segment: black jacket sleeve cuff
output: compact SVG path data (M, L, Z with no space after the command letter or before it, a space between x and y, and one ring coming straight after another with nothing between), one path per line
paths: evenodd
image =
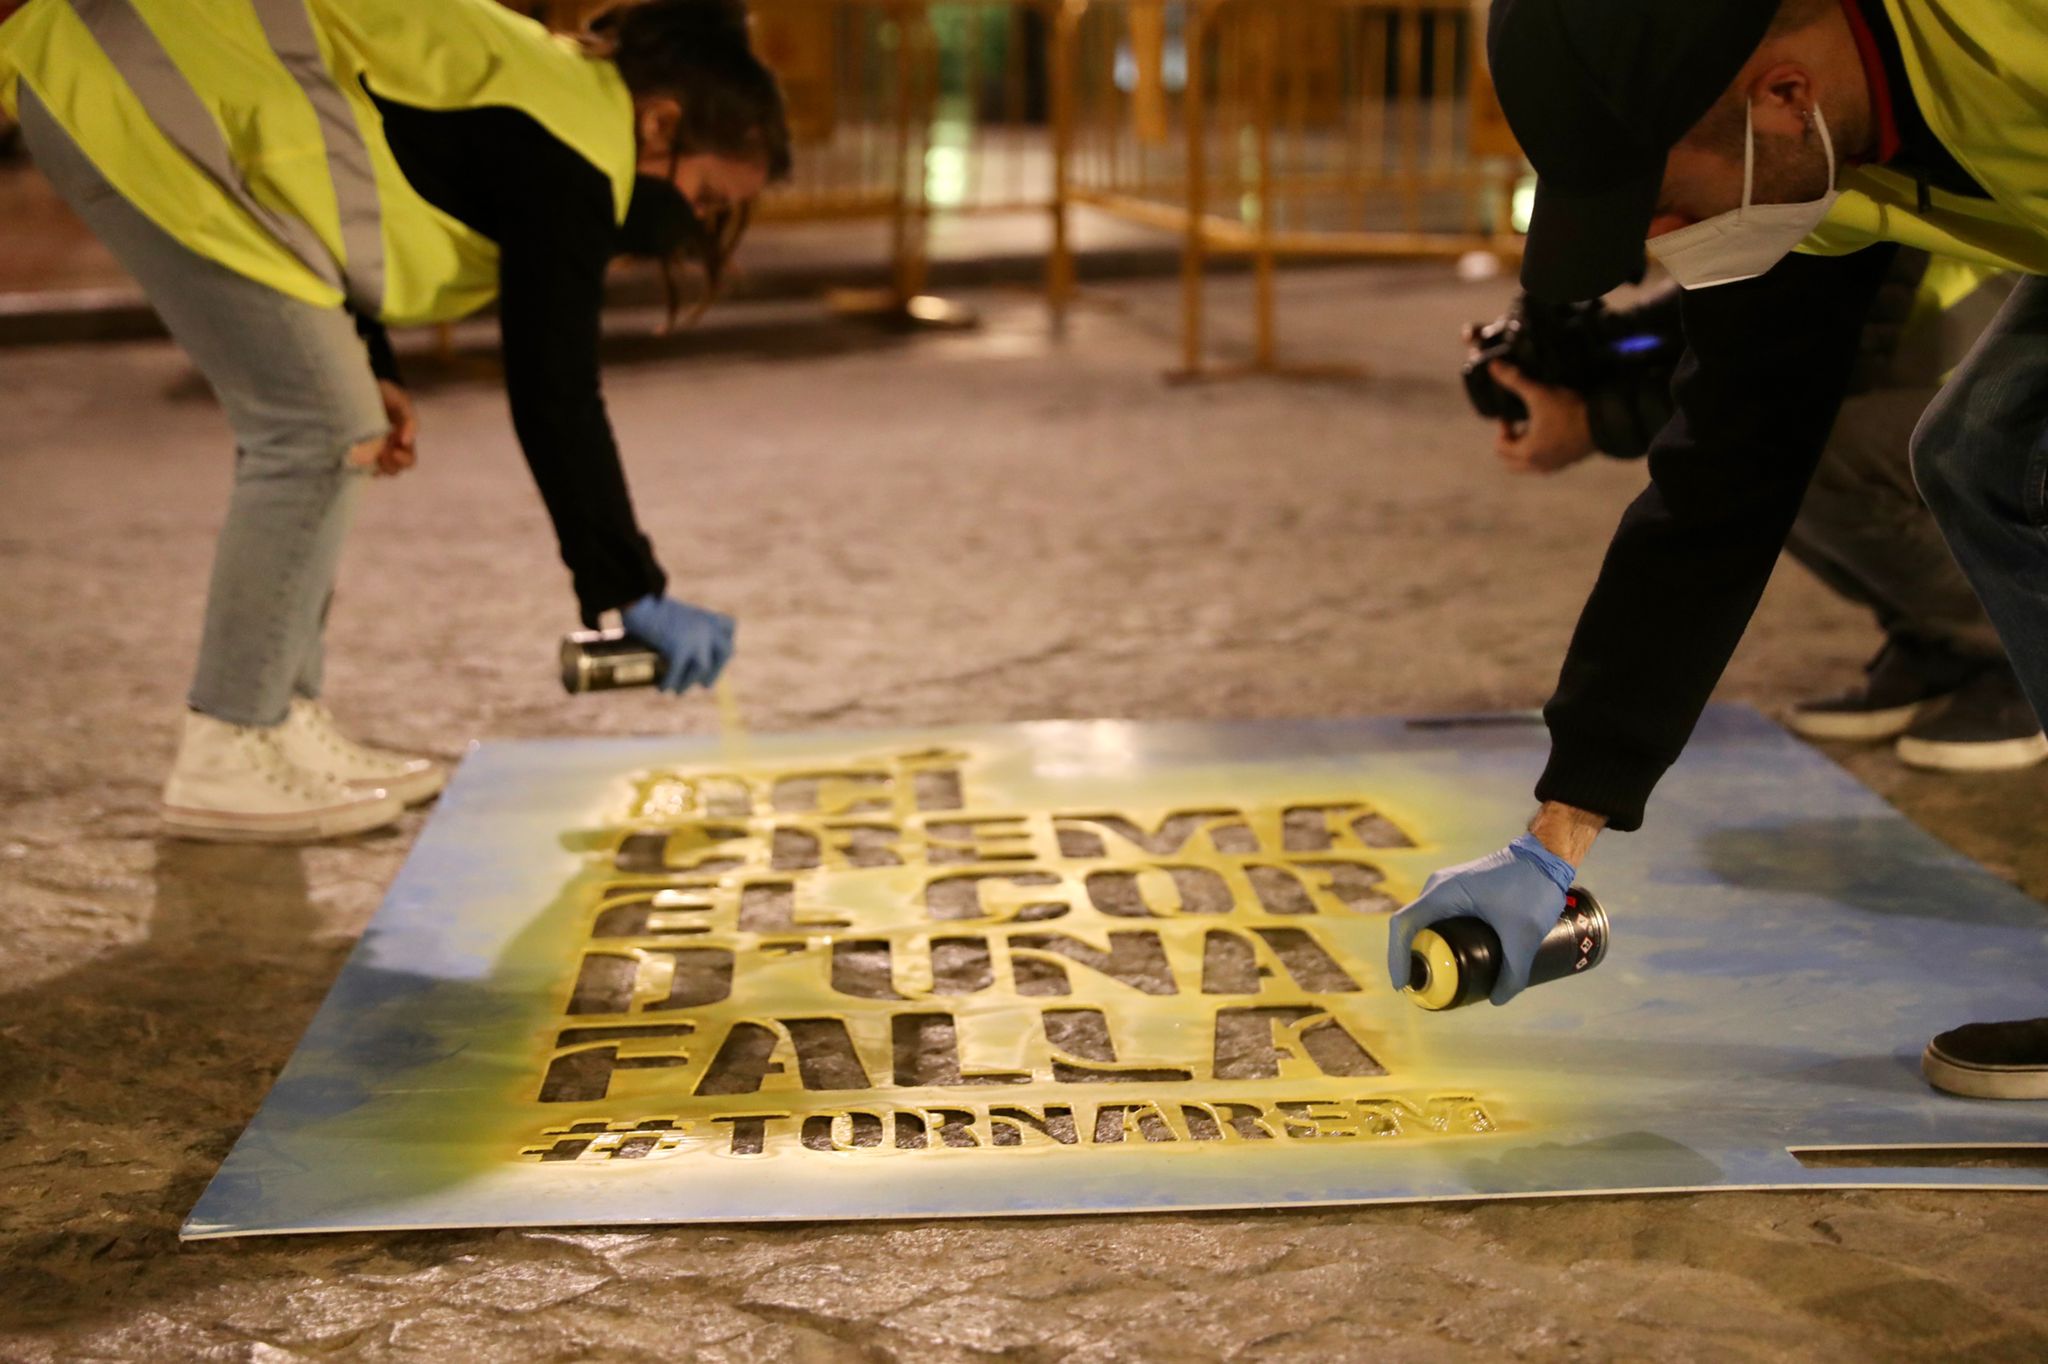
M575 576L575 586L579 604L580 617L585 628L597 629L604 614L609 611L617 611L647 596L664 593L667 583L666 575L652 559L650 547L640 573L633 576L611 577L602 582L586 582L581 574Z
M378 320L352 312L355 327L365 346L371 369L376 378L403 386L403 380L387 330Z
M1670 765L1668 760L1580 738L1554 735L1550 758L1534 792L1539 801L1556 802L1602 815L1612 831L1631 832L1641 828L1649 795Z

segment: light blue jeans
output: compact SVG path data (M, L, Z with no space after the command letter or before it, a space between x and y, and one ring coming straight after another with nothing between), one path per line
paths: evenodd
M1915 478L1953 553L1995 625L2036 714L2048 725L2048 276L2025 277L1918 424L1913 436L1912 459Z
M351 451L388 431L388 423L362 340L345 310L307 305L196 254L153 224L113 188L23 83L20 92L21 130L40 170L144 290L168 330L204 375L223 407L237 444L232 495L216 552L190 706L231 724L270 726L285 719L293 695L317 696L321 686L323 628L342 546L367 471L350 463Z

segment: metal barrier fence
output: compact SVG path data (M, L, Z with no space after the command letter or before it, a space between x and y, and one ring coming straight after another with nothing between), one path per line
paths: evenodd
M788 102L795 161L793 179L764 197L758 217L762 223L886 218L890 226L891 292L898 301L914 296L923 285L925 216L921 168L928 120L921 99L926 85L918 69L926 54L920 4L873 0L754 0L755 43L782 82Z
M753 0L757 45L784 85L797 152L794 179L763 198L763 223L883 217L889 221L893 304L901 308L922 291L933 215L1055 211L1053 148L1047 125L1047 64L1056 0Z
M1062 200L1180 233L1183 239L1182 363L1189 374L1204 369L1204 274L1213 255L1249 256L1254 296L1253 368L1278 369L1273 275L1281 258L1456 255L1475 250L1518 254L1509 205L1522 162L1502 124L1477 56L1483 23L1469 0L1069 0L1058 32L1056 156L1063 169ZM1073 267L1060 261L1053 268L1056 302Z
M927 247L934 214L1057 212L1047 70L1058 0L753 0L756 41L784 87L797 149L797 173L762 200L762 222L887 217L891 226L891 304L901 308L925 288Z

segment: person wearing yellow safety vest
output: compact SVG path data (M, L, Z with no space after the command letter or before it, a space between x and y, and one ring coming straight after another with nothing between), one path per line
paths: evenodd
M1864 326L1844 401L1786 543L1786 550L1831 589L1874 614L1885 638L1860 682L1840 694L1797 701L1787 715L1787 726L1808 739L1891 742L1902 763L1929 770L1973 772L2031 766L2048 757L2048 738L2022 692L2000 639L1913 485L1908 440L1920 415L2010 294L2015 277L1984 266L1900 248ZM1610 366L1583 389L1539 380L1500 359L1492 363L1493 378L1522 402L1525 419L1502 423L1494 447L1505 468L1515 472L1553 474L1597 452L1619 459L1641 458L1671 413L1670 379L1685 346L1679 289L1670 286L1624 309L1592 311L1588 323L1614 351L1638 358Z
M1602 828L1637 829L1651 789L1683 747L1768 581L1849 380L1864 320L1898 243L2022 273L2010 298L1916 427L1911 456L1918 487L2003 641L2037 718L2048 714L2048 278L2048 15L2032 0L1492 0L1487 44L1496 93L1539 178L1521 277L1532 296L1557 301L1598 297L1641 272L1647 249L1682 288L1686 345L1673 388L1677 409L1648 452L1651 484L1623 516L1545 712L1553 743L1529 831L1492 856L1441 872L1389 924L1389 974L1401 985L1413 935L1446 916L1476 915L1495 927L1504 947L1497 1005L1525 989L1537 942L1557 922L1569 884ZM1985 1098L2048 1099L2048 1018L1968 1024L1937 1035L1923 1053L1923 1073L1940 1089Z
M0 25L0 97L47 177L134 277L220 399L237 441L233 494L215 558L194 686L161 812L167 832L196 838L304 840L374 829L440 789L438 765L349 740L320 701L321 636L343 538L363 479L413 465L417 427L384 327L454 320L496 301L514 426L552 520L586 625L612 610L667 660L664 690L711 684L733 649L731 619L667 597L665 577L636 521L599 388L599 312L607 263L626 252L695 265L714 288L760 190L789 171L789 137L778 85L751 49L742 0L651 0L622 10L587 41L558 37L490 0L224 0L196 9L177 0L31 0Z

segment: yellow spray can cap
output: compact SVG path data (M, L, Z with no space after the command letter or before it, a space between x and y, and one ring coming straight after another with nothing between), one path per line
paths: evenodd
M1423 929L1413 938L1410 949L1410 979L1404 991L1420 1007L1431 1010L1441 1010L1451 1007L1460 993L1461 975L1459 962L1449 943L1433 929Z

